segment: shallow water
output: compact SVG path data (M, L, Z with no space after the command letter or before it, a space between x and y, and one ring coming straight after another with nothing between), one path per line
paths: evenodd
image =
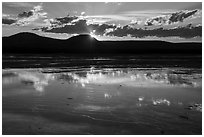
M108 68L102 67L98 68L92 67L85 67L81 68L55 68L9 69L3 69L2 81L3 87L3 115L2 113L3 121L3 134L201 134L202 126L202 70L198 68L183 68L179 67L163 68Z
M79 69L80 68L86 68L92 66L94 66L98 68L117 68L115 67L122 68L170 68L174 67L191 68L202 68L202 56L200 55L105 55L101 56L85 55L78 56L74 55L60 55L56 54L40 55L42 54L36 55L24 55L26 54L18 55L13 54L11 55L7 54L9 55L3 55L2 66L4 68L49 68L47 67L53 68L57 68L61 67L62 68L66 67Z

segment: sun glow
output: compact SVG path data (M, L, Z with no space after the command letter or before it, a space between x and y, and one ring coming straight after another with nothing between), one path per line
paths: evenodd
M95 31L92 32L91 31L89 35L93 38L96 38L96 35L94 33Z
M90 34L91 37L94 38L95 38L95 35L94 34Z

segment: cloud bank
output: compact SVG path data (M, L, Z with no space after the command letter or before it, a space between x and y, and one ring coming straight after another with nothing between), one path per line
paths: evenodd
M202 37L202 26L198 24L193 24L189 22L185 22L187 19L191 19L198 11L199 10L194 10L190 11L186 10L182 10L184 11L180 11L169 14L159 16L150 18L144 21L142 28L141 26L142 22L138 23L138 21L132 22L130 22L130 24L122 26L120 25L111 24L103 23L90 23L90 21L86 18L79 16L69 16L46 20L47 24L50 24L46 27L39 28L33 29L36 30L52 33L64 33L69 34L94 33L95 35L106 36L114 36L121 37L128 36L136 38L142 38L151 36L156 37L174 37L187 38ZM180 26L179 22L180 23L183 23L184 21L185 23ZM168 28L164 28L164 26L168 26ZM175 26L176 23L178 25L176 26ZM173 27L172 24L174 24L174 25Z
M162 37L175 37L186 38L201 37L202 35L202 26L198 26L192 27L189 25L188 25L184 27L178 27L170 29L165 29L161 28L148 30L149 29L138 29L132 28L127 25L128 26L120 27L108 33L107 34L107 35L114 36L122 37L125 36L130 35L131 37L140 38L151 36Z

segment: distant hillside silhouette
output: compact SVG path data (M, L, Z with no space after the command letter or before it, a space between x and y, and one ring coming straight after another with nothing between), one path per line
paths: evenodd
M70 38L65 40L55 39L39 36L35 34L31 33L23 32L25 33L20 33L7 37L2 37L2 44L3 54L8 53L21 53L25 54L30 53L39 53L37 54L46 53L59 53L80 54L202 54L202 43L173 43L161 41L99 41L87 34L79 35Z

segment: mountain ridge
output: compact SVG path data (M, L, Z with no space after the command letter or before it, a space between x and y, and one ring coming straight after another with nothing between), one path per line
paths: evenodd
M37 34L27 32L23 32L11 36L2 38L2 50L3 54L8 53L21 53L25 54L30 53L60 53L83 54L138 54L202 54L202 43L193 42L191 43L186 42L184 43L174 43L163 41L156 40L148 41L135 40L123 41L99 41L93 37L87 34L83 34L72 37L64 40L51 38L37 35Z

